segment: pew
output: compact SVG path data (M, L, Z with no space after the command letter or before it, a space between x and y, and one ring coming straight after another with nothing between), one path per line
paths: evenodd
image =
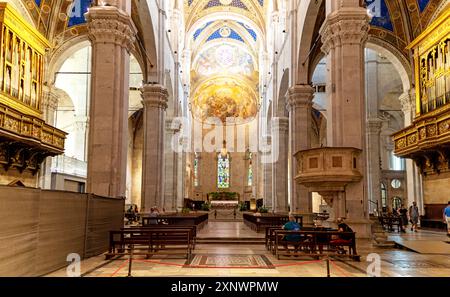
M275 230L275 235L274 252L278 259L282 256L307 256L316 259L331 255L336 256L348 257L356 261L360 261L360 257L357 253L356 248L356 243L355 232L323 231L303 231L297 231ZM341 236L342 234L351 238L347 241L338 241L332 238ZM294 241L290 241L285 239L287 235L299 237ZM349 251L342 254L341 255L339 247L347 247ZM295 248L290 248L291 245Z
M186 226L170 225L160 224L162 225L158 225L138 226L127 226L120 229L123 230L129 230L136 231L143 230L141 231L156 229L181 229L179 228L186 229L190 229L191 231L191 240L193 247L194 248L195 248L197 232L197 228L194 224L194 226Z
M179 226L196 226L196 230L199 231L208 223L208 213L202 213L200 214L163 214L156 217L142 217L142 226L152 226L165 224Z
M289 221L288 215L274 214L264 213L259 215L244 213L243 215L244 223L253 230L257 232L265 231L267 227L272 227L281 226ZM303 217L296 214L296 220L302 227L303 223Z
M175 228L156 228L128 228L121 230L110 231L109 236L109 250L105 255L106 259L110 259L116 256L130 255L131 260L136 255L143 255L148 258L154 255L185 255L189 264L192 257L192 251L194 248L194 244L192 240L193 236L192 228L185 228L181 227Z

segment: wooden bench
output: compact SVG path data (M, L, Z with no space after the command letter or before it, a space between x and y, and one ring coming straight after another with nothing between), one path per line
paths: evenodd
M137 231L141 230L143 231L147 230L160 229L170 229L168 230L175 229L181 229L179 228L186 229L190 229L191 231L191 240L193 247L194 250L195 248L197 232L197 228L194 224L194 226L184 226L170 225L160 224L162 225L158 225L138 226L128 226L120 229L123 230L128 230Z
M270 213L258 215L245 213L243 215L244 223L253 230L257 232L265 231L267 227L275 227L283 225L289 221L288 215L274 214L270 214ZM296 222L303 226L303 217L296 214Z
M131 228L124 230L110 231L109 246L109 250L105 255L107 260L117 256L130 255L130 260L136 255L143 255L148 258L154 255L185 255L189 264L192 257L192 251L194 247L193 241L192 228L135 228L137 229Z
M384 216L380 216L379 219L380 222L383 228L384 229L390 232L394 232L395 230L394 228L398 229L395 231L400 232L401 232L402 228L402 224L401 217Z
M284 230L283 227L277 226L279 227L270 227L266 228L265 239L265 245L267 250L273 252L271 253L275 254L275 239L276 241L275 231L280 231ZM326 227L303 227L302 226L301 231L336 231L338 230L334 229Z
M180 226L196 226L197 231L200 231L208 222L208 213L203 213L197 214L192 214L164 214L154 217L142 217L142 226L152 226L165 224L169 225Z
M279 260L281 256L307 256L316 259L330 255L348 257L356 261L360 261L360 257L357 253L356 248L356 240L354 232L324 231L297 231L275 230L275 242L274 244L275 254ZM338 238L343 235L348 237L351 239L345 241L332 238L334 237ZM288 236L298 236L298 240L289 241L285 239ZM343 248L348 246L348 255L345 249L343 254L340 254L340 248ZM293 249L289 247L293 245Z

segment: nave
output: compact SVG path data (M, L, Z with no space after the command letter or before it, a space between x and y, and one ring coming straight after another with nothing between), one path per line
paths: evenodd
M194 252L194 258L191 264L187 265L185 259L169 259L158 257L133 261L131 276L151 277L156 276L202 276L267 277L271 276L280 277L327 277L326 260L296 259L278 260L272 253L268 252L264 245L264 234L254 232L242 222L230 222L212 221L198 233L199 238L214 238L227 242L227 238L233 240L226 244L216 243L199 243ZM366 261L368 254L375 253L381 257L381 276L386 277L447 277L450 273L450 254L422 254L405 249L374 248L370 240L358 240L358 251L361 255L361 262L335 259L330 261L330 277L367 277L367 269L370 262ZM127 257L105 261L104 255L81 261L81 277L126 277L128 273L128 263ZM414 242L431 241L445 241L445 233L421 230L419 234L409 232L405 235L391 235L390 239L399 241L401 240ZM65 268L45 276L67 276ZM243 239L258 239L261 241L248 245Z

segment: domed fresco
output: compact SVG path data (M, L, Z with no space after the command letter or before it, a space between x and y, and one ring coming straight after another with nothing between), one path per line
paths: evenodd
M232 118L238 121L244 122L254 118L257 112L257 97L255 91L245 83L245 80L238 77L224 76L218 76L207 80L201 83L194 93L192 104L192 110L193 114L196 119L208 122L213 121L213 118L219 118L224 124L228 118Z
M251 47L246 43L247 39L255 41L246 25L235 22L217 22L212 24L207 24L201 28L208 32L203 32L205 40L200 49L193 58L191 74L191 111L195 119L204 122L214 122L218 119L226 125L227 118L232 118L234 122L244 123L250 121L256 116L259 105L258 95L259 81L259 73L257 69L258 61Z

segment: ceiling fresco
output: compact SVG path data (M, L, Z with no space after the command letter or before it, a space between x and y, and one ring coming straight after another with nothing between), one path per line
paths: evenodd
M193 117L200 121L213 123L214 119L219 119L226 125L226 118L233 118L243 123L252 120L257 114L259 106L259 94L258 49L260 45L257 31L261 33L261 28L254 27L258 22L254 15L261 14L264 8L264 1L248 0L213 0L207 1L196 0L184 2L187 15L187 19L197 23L196 27L191 29L192 35L188 37L192 40L192 60L190 77L191 81L191 94L190 104ZM222 19L208 20L208 14L201 15L205 12L224 12L233 11L241 16L242 22L229 18L226 13Z
M258 105L256 92L250 83L246 83L244 79L238 76L220 75L213 76L202 82L194 92L194 96L192 102L192 111L194 118L208 123L214 123L214 118L218 118L222 123L226 123L227 118L233 118L234 121L241 120L242 123L254 118L257 113Z
M380 39L387 42L396 48L407 57L410 53L406 49L407 45L415 39L426 28L438 6L445 0L364 0L367 8L372 17L369 34Z

